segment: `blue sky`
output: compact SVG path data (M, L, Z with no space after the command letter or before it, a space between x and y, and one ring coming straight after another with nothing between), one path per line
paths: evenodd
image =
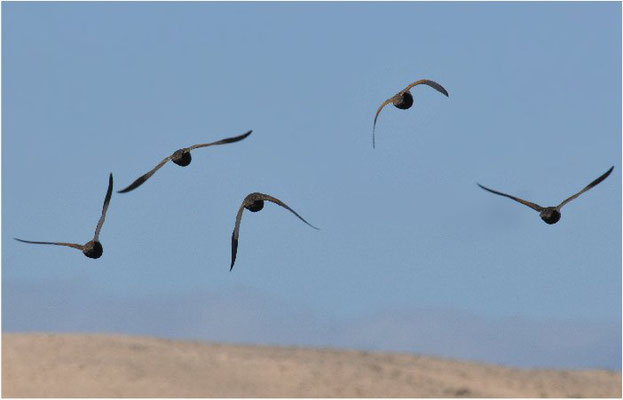
M192 3L2 3L2 225L3 331L114 332L237 342L349 347L443 355L521 366L621 368L621 4L605 3ZM178 148L240 134L251 128L255 132L243 142L193 151L193 162L184 169L170 163L134 192L114 195L100 237L105 255L92 261L73 249L21 244L11 238L85 243L94 234L110 171L118 191ZM236 267L229 273L231 233L237 209L245 195L256 190L279 197L321 231L312 230L282 208L269 204L259 213L243 215ZM558 203L613 166L610 178L565 207L559 224L547 226L533 210L477 188L476 182L548 206ZM379 104L409 83L422 78L434 79L450 91L449 99L424 86L412 90L416 102L410 110L384 109L377 122L377 148L371 146L372 119Z

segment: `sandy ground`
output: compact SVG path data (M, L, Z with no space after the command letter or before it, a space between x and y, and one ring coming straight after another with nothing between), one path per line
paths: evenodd
M544 397L621 397L621 373L601 370L581 371L527 370L422 356L335 350L224 345L199 342L167 340L143 337L104 335L28 334L3 334L2 339L2 397Z

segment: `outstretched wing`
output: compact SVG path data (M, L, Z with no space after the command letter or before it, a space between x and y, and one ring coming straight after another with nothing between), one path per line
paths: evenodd
M269 201L274 203L288 210L298 217L301 220L309 226L317 230L319 230L320 229L312 225L292 209L284 203L278 199L269 195L263 194L260 193L258 197L257 198L265 201Z
M118 193L125 193L135 189L141 185L155 173L159 169L167 163L172 157L172 155L162 160L158 165L148 172L135 180L135 181L123 190L118 191Z
M495 194L503 196L514 200L535 210L539 212L543 210L544 208L534 203L521 199L517 197L500 192L490 189L478 183L478 186L485 190Z
M559 209L567 203L576 198L583 193L587 191L595 186L600 183L608 177L612 171L614 167L613 165L611 168L599 177L593 181L580 191L563 201L557 208Z
M379 106L375 115L373 126L373 148L375 148L375 127L377 120L379 114L384 107L389 104L393 101L393 96L392 98L388 99Z
M235 226L232 235L232 256L231 261L230 272L232 270L234 265L237 253L239 233L241 219L245 206L247 198L245 198L242 203L239 209L236 217Z
M197 144L189 147L188 149L189 151L198 148L202 147L206 147L214 145L219 145L237 142L242 140L249 136L252 132L252 130L250 130L245 133L241 135L229 138L226 138L215 142L204 144Z
M102 210L101 216L97 224L94 237L94 240L97 241L99 236L100 231L104 222L108 206L111 198L113 187L113 176L110 172L109 179L108 188L106 194Z
M409 90L413 87L418 85L423 84L433 88L443 94L447 97L449 97L449 95L446 89L439 84L431 80L423 79L412 83L402 90L399 94L403 94L405 92Z
M78 249L82 251L83 250L83 246L78 244L71 243L55 242L50 242L30 241L24 240L16 238L13 238L16 240L20 242L26 243L37 244L42 244L55 245L66 246Z

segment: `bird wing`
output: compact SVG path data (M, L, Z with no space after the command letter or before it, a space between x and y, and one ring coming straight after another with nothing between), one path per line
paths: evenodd
M612 171L614 167L613 165L611 168L599 177L587 185L587 186L577 193L571 196L565 200L559 205L556 207L559 209L567 203L576 198L583 193L587 191L595 186L600 183L608 177Z
M125 193L135 189L141 185L155 173L159 169L167 163L172 158L172 154L164 159L150 171L138 178L131 184L123 190L118 191L118 193Z
M226 138L215 142L204 144L197 144L189 147L188 149L189 151L198 148L202 147L206 147L214 145L220 145L224 144L237 142L242 140L249 136L252 132L252 130L250 130L245 133L241 135L229 138Z
M409 90L413 87L422 84L426 85L433 88L443 94L447 97L449 97L449 95L447 91L444 87L437 83L431 80L423 79L412 83L409 85L398 94L402 95L405 92Z
M280 206L285 208L291 212L295 215L301 220L309 226L317 230L319 230L320 229L312 225L292 209L284 203L278 199L269 195L263 194L259 194L258 198L262 200L269 201L274 203Z
M108 188L106 194L102 210L101 216L97 224L94 237L94 240L97 241L99 236L100 231L104 222L108 206L111 198L113 187L113 176L110 172L109 179Z
M536 204L522 199L517 197L500 192L490 189L478 183L478 187L479 186L483 189L495 194L501 195L502 196L507 197L527 206L539 212L543 210L544 208Z
M375 128L378 116L381 111L385 106L389 104L393 101L393 97L389 99L388 99L381 104L377 110L376 114L375 115L373 126L373 135L372 140L373 138L373 148L375 148Z
M50 242L30 241L24 240L16 238L13 238L16 240L24 243L39 244L44 244L55 245L66 246L74 248L81 250L85 249L82 245L78 244L71 243L57 242Z
M239 232L242 215L245 207L248 196L243 201L239 209L236 217L235 226L232 235L232 256L231 261L230 272L232 270L235 262L237 252L238 244Z

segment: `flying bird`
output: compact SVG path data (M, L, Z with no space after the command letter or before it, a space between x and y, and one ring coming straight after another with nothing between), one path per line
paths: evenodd
M85 256L95 259L99 258L103 252L103 248L99 240L99 234L105 219L106 214L112 194L113 186L113 176L111 172L109 176L109 183L104 202L101 216L97 224L93 239L82 245L73 243L55 242L51 242L29 241L15 238L15 240L26 243L39 244L45 244L66 246L81 250Z
M607 178L615 167L613 165L609 170L593 181L580 191L566 199L557 206L543 207L531 202L500 192L488 188L478 183L481 188L495 194L510 198L539 212L542 220L549 224L554 224L559 221L561 217L561 213L560 211L563 206L583 193L592 188Z
M191 156L190 151L198 148L237 142L242 140L249 136L252 132L250 129L249 131L241 135L220 140L215 142L204 144L198 144L185 148L178 149L172 154L164 159L151 170L138 178L131 184L123 190L118 191L118 193L125 193L135 189L141 185L170 160L182 167L188 166L191 162Z
M449 97L448 91L439 84L430 80L423 79L412 83L392 97L383 102L377 110L374 120L373 127L373 148L375 148L375 128L378 116L382 109L387 105L391 103L396 107L400 109L408 109L412 106L414 101L410 91L412 87L422 84L429 86L438 91L447 97Z
M235 262L237 252L240 224L243 212L245 208L252 212L257 212L263 209L264 205L264 201L270 201L288 210L298 217L298 218L311 227L317 230L319 229L309 223L302 217L287 205L278 199L269 195L256 192L254 192L245 197L239 209L236 217L235 226L232 235L232 257L230 271L232 270Z

